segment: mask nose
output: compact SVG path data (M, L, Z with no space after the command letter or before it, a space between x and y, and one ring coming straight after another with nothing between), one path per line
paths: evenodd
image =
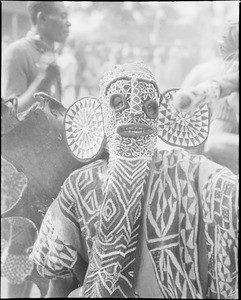
M138 82L136 77L133 77L131 81L131 85L132 89L131 94L130 108L130 112L135 115L139 115L143 113L142 106L141 95L140 90L138 87Z

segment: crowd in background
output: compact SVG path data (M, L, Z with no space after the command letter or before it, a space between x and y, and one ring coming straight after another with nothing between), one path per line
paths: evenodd
M219 59L219 53L217 52L216 39L227 19L232 20L237 14L237 6L235 1L222 3L209 1L202 3L198 2L178 3L157 3L148 4L136 2L110 2L108 6L103 2L69 2L64 3L68 7L70 20L72 24L68 41L58 49L58 63L61 69L63 94L62 103L66 106L70 105L76 100L87 95L98 96L99 90L99 80L108 66L139 60L150 66L157 79L162 92L171 88L181 87L189 82L185 79L197 65ZM2 30L2 53L6 46L15 40Z
M176 41L173 46L168 49L160 47L156 48L141 48L127 44L106 44L100 42L82 45L78 47L75 47L73 54L77 62L78 67L76 73L76 94L77 98L89 95L98 96L99 81L105 71L111 66L133 61L142 61L151 67L159 83L160 88L163 92L166 89L171 88L180 87L184 78L199 60L197 49L189 48L181 43L180 41Z
M162 47L148 47L142 48L128 44L96 42L86 43L81 43L76 39L70 38L65 45L59 48L57 61L62 71L63 103L67 107L74 101L85 96L98 96L99 90L99 81L105 71L111 66L125 62L138 61L142 61L150 66L155 75L158 80L161 91L165 91L166 89L180 87L184 79L195 65L200 62L201 56L201 52L196 48L183 44L181 40L176 40L171 47L166 48ZM2 52L11 41L9 37L5 36L2 40ZM72 99L65 100L66 95ZM72 92L69 91L72 87Z

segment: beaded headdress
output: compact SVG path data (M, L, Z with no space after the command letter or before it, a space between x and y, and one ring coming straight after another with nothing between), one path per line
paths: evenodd
M154 76L151 69L146 65L142 62L135 62L133 63L128 63L121 65L116 65L111 69L104 73L103 79L101 80L99 85L100 89L100 93L102 94L103 90L105 90L111 82L118 78L123 77L132 77L133 75L139 78L144 79L151 81L153 81L158 87L158 85Z

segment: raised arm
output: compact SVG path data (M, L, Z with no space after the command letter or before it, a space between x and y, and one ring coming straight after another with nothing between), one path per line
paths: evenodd
M179 90L174 96L173 101L174 106L179 110L183 112L189 112L193 110L200 105L205 103L212 104L219 99L239 91L239 72L235 72L235 73L223 75L224 76L217 77L212 80L206 81L199 84L197 86Z

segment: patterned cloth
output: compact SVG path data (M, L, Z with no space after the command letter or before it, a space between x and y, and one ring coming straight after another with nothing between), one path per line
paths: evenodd
M190 155L183 150L175 149L169 151L162 151L155 153L154 164L149 181L149 186L145 201L149 203L146 218L147 245L161 293L167 298L216 298L229 299L237 297L238 289L238 247L238 176L233 174L227 169L209 161L203 156ZM50 207L45 217L37 240L34 245L31 257L34 261L40 274L50 279L57 278L65 278L75 273L81 272L79 256L88 262L98 226L100 207L102 203L105 178L107 167L106 161L99 160L74 172L67 178L57 198ZM200 243L199 238L202 223L206 245ZM124 294L125 284L119 279L119 288ZM127 270L127 261L122 268L121 275ZM207 256L206 271L203 267ZM138 294L138 285L135 289ZM203 281L206 275L207 279Z

